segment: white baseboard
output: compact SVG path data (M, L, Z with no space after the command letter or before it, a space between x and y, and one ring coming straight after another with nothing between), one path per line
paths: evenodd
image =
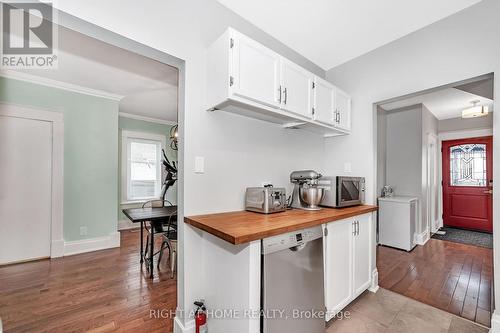
M415 234L415 243L419 245L425 245L425 244L429 239L429 231L426 229L425 231L419 234Z
M497 310L495 310L492 315L491 322L491 327L489 331L491 333L500 333L500 315Z
M118 231L125 230L140 228L140 223L134 223L129 220L120 220L122 221L118 221Z
M62 239L60 240L52 240L51 243L51 258L56 258L65 256L64 255L64 240Z
M111 248L120 247L120 233L117 231L109 234L109 236L101 237L94 238L81 240L64 242L64 256L72 255L76 254L89 252Z
M374 269L372 273L372 279L370 287L367 289L371 292L375 293L377 292L379 288L378 281L378 270L376 269Z
M176 316L174 319L174 328L173 332L176 333L194 333L195 331L195 324L194 320L192 320L186 323L186 325L183 325L180 319Z

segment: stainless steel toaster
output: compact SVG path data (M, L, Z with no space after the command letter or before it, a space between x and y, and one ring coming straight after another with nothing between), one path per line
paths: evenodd
M286 198L286 192L285 188L276 188L272 186L267 186L263 187L251 187L246 189L245 202L245 209L249 211L267 214L285 211L287 209Z

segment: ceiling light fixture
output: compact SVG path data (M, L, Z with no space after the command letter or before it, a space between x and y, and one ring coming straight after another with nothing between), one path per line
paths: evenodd
M478 100L473 100L475 101L471 101L472 107L463 110L462 113L462 118L466 119L467 118L473 118L487 116L489 111L489 107L486 105L481 106L477 105L480 101Z

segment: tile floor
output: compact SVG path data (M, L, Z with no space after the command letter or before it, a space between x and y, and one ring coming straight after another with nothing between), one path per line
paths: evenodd
M484 327L462 318L414 300L385 289L380 288L377 293L366 292L353 302L344 310L345 318L331 321L325 333L376 333L383 332L394 333L398 332L405 333L477 333L488 332L488 329ZM349 318L347 318L347 310L349 313Z

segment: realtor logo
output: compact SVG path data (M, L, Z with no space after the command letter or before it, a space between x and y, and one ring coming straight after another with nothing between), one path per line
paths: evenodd
M54 11L51 3L43 3L31 1L25 1L21 2L1 2L2 32L1 69L38 69L42 68L49 69L57 68L57 55L55 54L56 30L57 25L54 22Z

